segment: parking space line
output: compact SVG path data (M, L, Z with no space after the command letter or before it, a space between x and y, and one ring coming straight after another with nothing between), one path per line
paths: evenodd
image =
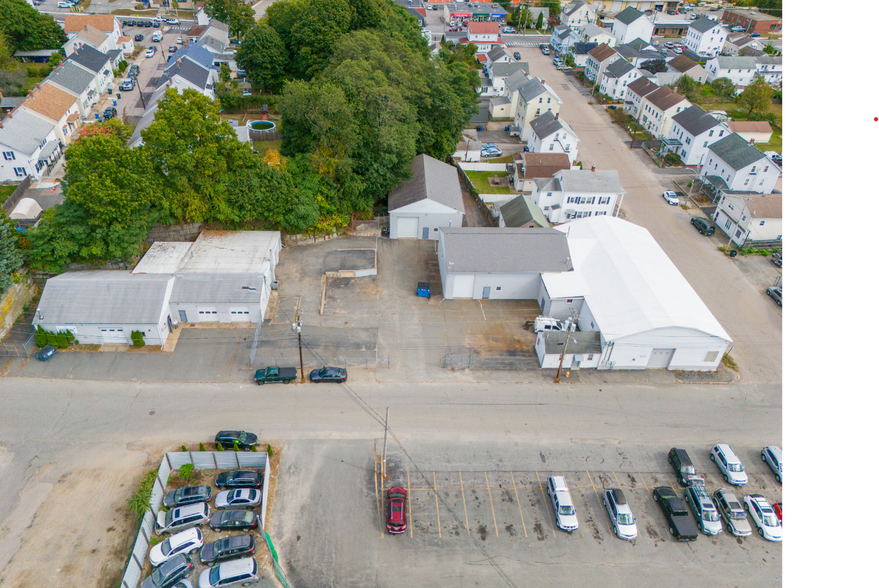
M621 489L622 489L622 487L619 481L615 472L616 471L612 471L612 473L617 483L617 487Z
M665 476L669 482L669 485L673 488L674 488L674 484L672 483L671 479L668 475L667 473L664 473Z
M551 529L554 537L556 536L553 523L552 525L552 516L549 508L545 490L543 486L538 472L536 470L535 473L541 493L544 502L546 507L548 517L551 525Z
M517 490L514 476L512 471L510 471L511 477L513 484L515 495L516 493L517 504L520 511L520 515L523 526L523 530L526 538L527 538L527 528L525 527L524 518Z
M464 488L462 475L459 470L459 477L461 484L462 499L464 507L465 513L465 523L467 528L468 536L470 536L469 521L466 504L466 498Z
M410 538L414 537L413 536L412 522L411 499L411 488L410 475L407 469L407 490L408 488L407 497L407 509L408 519L410 534Z
M645 489L649 494L650 492L650 490L647 485L645 480L644 480L643 476L644 475L639 472L639 476L640 476L644 485Z
M434 489L435 496L437 515L439 538L441 538L441 529L440 516L438 502L438 495L436 481L436 474L434 470L433 474L434 482L434 486L433 491Z
M491 496L490 487L486 471L484 471L486 482L486 488L488 492L494 523L496 531L496 537L499 537L495 514L493 507L493 501Z

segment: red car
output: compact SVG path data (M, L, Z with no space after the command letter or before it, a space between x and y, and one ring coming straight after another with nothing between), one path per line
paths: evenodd
M406 529L406 501L407 493L405 489L401 487L393 487L388 489L387 494L388 499L387 518L387 527L389 532L393 534L405 533Z
M779 522L782 522L782 504L783 503L779 502L773 504L773 508L778 518Z

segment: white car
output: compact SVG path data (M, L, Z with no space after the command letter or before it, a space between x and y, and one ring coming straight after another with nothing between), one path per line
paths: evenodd
M632 540L636 539L638 534L635 519L629 506L621 489L615 488L604 491L603 503L607 511L610 518L616 534L619 538L627 540Z
M663 191L663 198L671 205L679 205L679 199L674 191Z
M147 49L145 56L146 58L150 58L154 56L155 54L155 50L151 49Z
M578 528L578 522L575 509L567 486L564 477L560 476L552 476L547 479L547 494L551 497L553 509L556 515L556 523L559 528L570 533Z
M516 34L516 29L511 27L505 27L502 31L503 34Z
M722 472L726 481L731 484L736 485L744 485L748 483L748 477L741 462L728 444L719 444L712 447L710 454L710 458Z
M58 8L70 8L74 6L73 4L65 1L62 1L57 3Z
M219 509L233 507L239 507L246 508L256 506L260 504L261 496L260 490L249 488L241 488L243 489L228 490L218 493L215 500L215 508Z
M745 507L751 516L757 526L758 533L767 540L777 542L782 540L782 528L781 524L772 508L764 496L756 494L744 496Z
M169 25L179 25L179 21L175 18L171 18L173 19L166 19L166 23Z
M761 459L768 464L770 468L774 472L776 480L780 483L782 483L782 451L780 447L774 446L767 446L762 449L761 455Z
M155 528L156 534L169 533L186 529L206 523L210 518L210 507L205 501L193 504L179 507L166 511L161 511L157 514Z
M176 41L176 43L181 45L184 44L184 40L182 37L178 37Z
M190 528L173 535L156 545L150 550L149 557L151 563L154 567L158 566L177 554L186 554L202 547L204 544L203 536L201 530L196 528Z

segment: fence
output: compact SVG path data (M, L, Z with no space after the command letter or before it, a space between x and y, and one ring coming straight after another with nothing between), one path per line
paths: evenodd
M152 490L149 509L144 516L138 531L132 551L125 570L120 588L135 588L139 585L150 544L150 538L154 532L157 514L161 509L163 496L166 492L167 482L173 470L178 470L182 465L191 464L198 470L215 469L237 469L244 468L264 470L260 524L264 524L266 514L271 476L271 469L268 454L264 452L229 452L172 452L164 455L158 469L158 474Z
M448 369L475 369L498 370L541 370L537 356L489 356L469 355L457 356L448 354L443 357L442 367Z
M11 357L17 357L26 358L30 357L30 350L35 347L35 334L32 325L27 325L31 328L31 332L25 341L20 343L6 343L0 344L0 356Z
M259 340L259 337L261 330L262 321L257 323L256 330L254 336L252 345L249 356L250 363L250 367L253 368L254 363Z
M31 177L27 176L6 200L3 204L2 207L7 216L10 215L27 190L30 186L32 181Z
M250 128L249 133L250 139L255 142L268 141L278 141L282 140L282 136L280 132L276 131L256 131Z
M499 171L506 172L508 164L468 162L458 162L459 167L464 170L473 171Z

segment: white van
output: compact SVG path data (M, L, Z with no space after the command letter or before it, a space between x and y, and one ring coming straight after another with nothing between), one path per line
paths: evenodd
M534 321L534 332L553 331L565 331L565 324L559 320L549 317L537 316Z
M163 33L160 31L154 31L152 35L152 41L155 42L161 42L163 38Z

